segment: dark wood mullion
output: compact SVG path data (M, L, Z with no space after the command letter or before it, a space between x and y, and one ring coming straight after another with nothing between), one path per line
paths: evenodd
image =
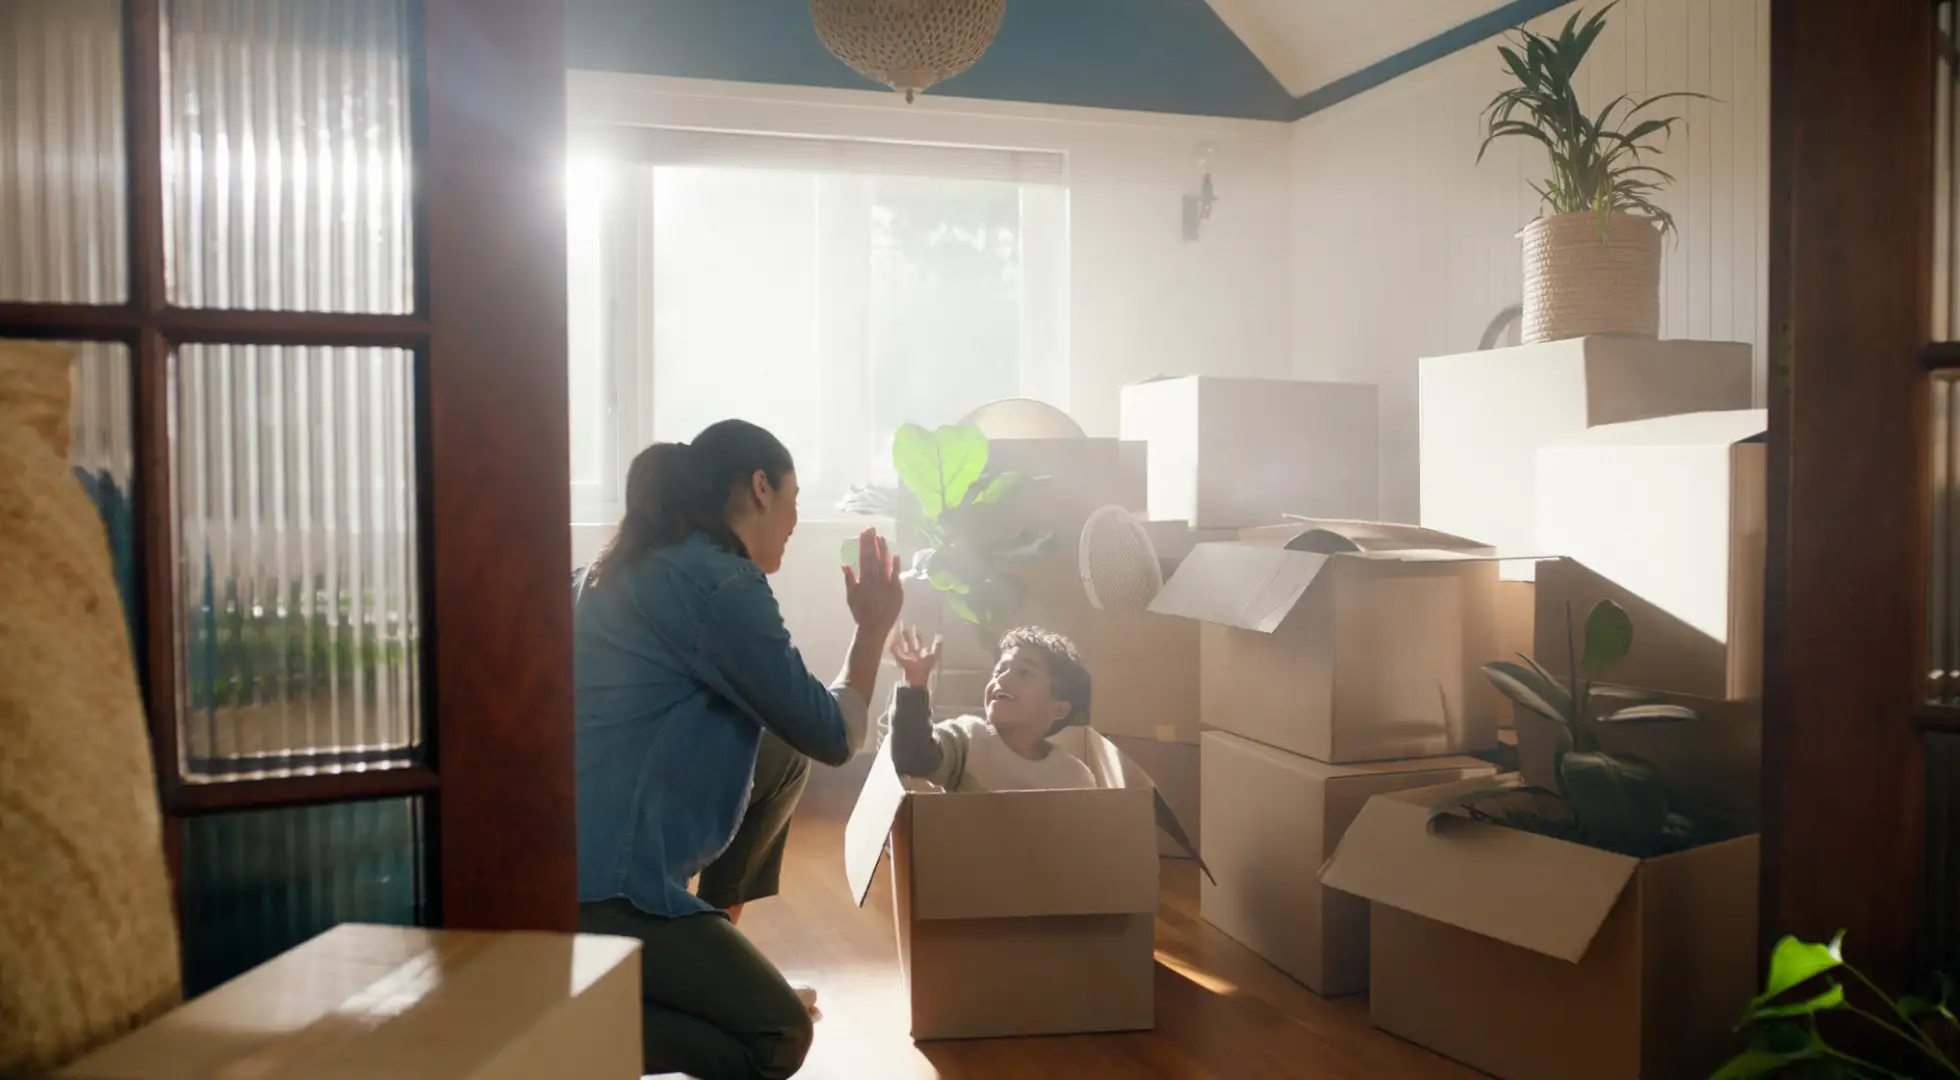
M1960 369L1960 342L1932 342L1920 347L1919 358L1922 366L1929 371L1948 371Z
M291 777L180 784L165 808L174 816L182 817L258 808L296 806L433 794L440 784L434 771L422 765Z
M1929 381L1922 362L1931 315L1934 135L1934 9L1926 0L1778 0L1771 23L1769 503L1764 722L1762 932L1765 944L1785 933L1822 941L1842 929L1861 968L1887 986L1906 986L1920 923L1924 775L1921 736L1913 720L1927 693L1924 633L1929 536ZM1853 533L1870 541L1865 557L1845 546Z
M440 925L469 929L576 929L575 807L572 744L569 447L562 163L565 149L564 5L561 0L489 4L476 0L422 0L420 28L426 85L417 186L426 192L419 241L431 338L424 364L425 529L422 564L428 591L432 753L443 784L434 801L434 881Z
M146 328L160 331L172 344L193 343L417 349L426 345L429 324L420 316L309 313L272 311L237 311L167 308L154 312L141 311L132 306L107 306L0 303L0 334L49 340L134 341Z

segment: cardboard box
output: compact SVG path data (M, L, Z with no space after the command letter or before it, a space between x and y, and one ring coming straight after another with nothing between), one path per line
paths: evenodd
M1535 585L1532 581L1500 580L1497 587L1498 653L1493 659L1515 660L1517 654L1535 655ZM1507 697L1500 706L1500 725L1514 727L1518 708Z
M1491 766L1472 758L1443 758L1344 766L1326 764L1220 732L1205 732L1202 747L1201 844L1217 882L1201 882L1201 917L1325 998L1365 991L1368 978L1368 902L1319 884L1318 872L1368 798L1377 793L1428 786L1493 773Z
M1497 826L1455 821L1439 834L1428 829L1429 808L1465 784L1373 796L1363 808L1320 877L1323 884L1372 901L1370 1017L1378 1027L1505 1080L1650 1080L1707 1076L1734 1050L1734 1024L1756 989L1758 838L1753 835L1644 861Z
M1141 513L1146 507L1146 446L1105 438L1075 439L993 439L988 446L988 471L993 472L1013 471L1042 481L1013 496L1017 524L1053 531L1071 552L1091 511L1112 504Z
M362 1076L415 1077L419 1080L526 1080L547 1075L632 1080L642 1075L640 942L621 938L524 933L475 933L345 924L302 944L59 1072L67 1080L203 1080L210 1077L332 1078Z
M912 1036L919 1040L1145 1030L1154 1027L1154 947L1159 875L1156 833L1159 820L1176 821L1145 773L1093 729L1071 727L1053 741L1087 763L1101 786L1093 790L950 793L910 792L890 761L889 743L880 748L846 828L846 875L861 906L889 841L899 957L909 997Z
M1497 657L1497 560L1492 556L1440 549L1406 549L1326 554L1247 544L1204 544L1185 560L1149 610L1206 623L1200 638L1200 722L1320 761L1339 764L1480 752L1496 747L1500 698L1483 679L1478 666Z
M1535 531L1538 496L1536 450L1595 426L1707 410L1744 409L1752 405L1753 361L1749 344L1607 337L1591 337L1420 360L1419 493L1422 525L1483 539L1503 550L1524 551L1540 547ZM1532 564L1505 565L1505 578L1531 579Z
M1192 743L1108 734L1107 739L1150 777L1172 813L1187 831L1187 837L1198 842L1197 849L1202 852L1202 811L1200 747ZM1158 854L1167 858L1190 858L1192 854L1161 829L1158 834Z
M1104 734L1197 745L1199 734L1200 682L1199 627L1190 621L1143 611L1112 611L1095 608L1088 600L1075 559L1058 557L1027 561L1018 569L1030 595L1024 620L1067 636L1076 646L1092 678L1091 725Z
M1760 696L1766 544L1766 411L1740 410L1694 414L1600 427L1540 449L1538 456L1538 533L1546 548L1573 560L1545 570L1539 591L1540 659L1564 656L1565 604L1579 621L1600 598L1611 598L1627 609L1635 625L1634 648L1612 675L1617 682L1713 698L1750 699Z
M1324 518L1375 518L1378 514L1377 390L1373 385L1186 375L1131 384L1121 389L1121 436L1148 443L1148 508L1151 518L1187 520L1196 528L1238 528L1276 521L1284 511Z

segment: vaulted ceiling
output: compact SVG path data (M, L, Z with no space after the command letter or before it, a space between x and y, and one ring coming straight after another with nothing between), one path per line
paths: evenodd
M980 64L932 91L953 96L1288 121L1323 108L1559 6L1557 0L1010 0L1001 32ZM829 55L813 33L807 0L567 0L569 65L576 68L752 82L834 87L869 87L869 83Z

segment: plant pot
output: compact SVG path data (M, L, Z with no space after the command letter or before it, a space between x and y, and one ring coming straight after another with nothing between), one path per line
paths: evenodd
M1521 341L1528 344L1607 334L1658 337L1662 232L1652 219L1618 212L1609 216L1603 240L1595 217L1589 213L1558 214L1539 218L1521 231L1524 265L1524 290Z

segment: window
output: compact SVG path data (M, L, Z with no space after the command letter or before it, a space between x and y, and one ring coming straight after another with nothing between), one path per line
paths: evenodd
M571 173L570 284L574 512L578 522L606 523L620 516L623 473L633 454L649 442L687 440L713 421L736 416L763 425L781 437L796 456L805 517L824 518L849 486L890 477L890 438L900 423L950 424L989 400L1026 396L1066 406L1066 192L1060 155L814 139L644 131L575 163Z

